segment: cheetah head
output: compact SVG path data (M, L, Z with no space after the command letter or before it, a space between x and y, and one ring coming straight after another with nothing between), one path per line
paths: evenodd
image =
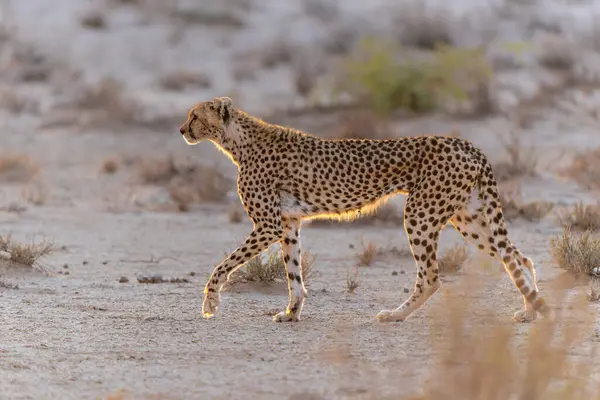
M219 141L231 119L233 105L231 99L227 97L215 98L212 101L202 102L191 109L188 113L188 120L180 127L180 131L188 145L194 145L203 140L208 140Z

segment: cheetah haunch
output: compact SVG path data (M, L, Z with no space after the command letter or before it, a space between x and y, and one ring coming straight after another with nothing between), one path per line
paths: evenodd
M402 321L419 308L439 289L437 251L439 232L448 221L470 242L502 263L524 299L525 308L514 315L515 320L525 322L535 320L538 311L548 317L553 313L539 294L534 266L509 240L492 169L484 154L469 142L455 137L433 136L408 137L387 140L321 139L287 127L268 124L234 107L230 98L216 98L211 101L200 103L189 111L187 120L179 129L187 144L194 145L203 140L210 140L238 166L238 192L245 209L255 227L243 244L215 268L205 288L202 312L206 318L213 316L219 307L221 287L232 272L276 242L280 242L286 269L290 300L286 309L273 317L276 322L299 320L306 292L301 273L300 227L303 219L355 216L362 210L370 210L392 195L407 194L404 214L405 228L418 271L413 292L407 300L394 310L383 310L376 317L381 321ZM470 203L477 203L469 210Z

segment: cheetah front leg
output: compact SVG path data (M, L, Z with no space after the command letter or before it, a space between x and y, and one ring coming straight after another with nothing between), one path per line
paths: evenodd
M214 269L205 287L204 292L205 296L203 301L202 310L204 318L209 318L216 314L218 308L220 303L220 291L227 278L238 268L274 243L281 239L283 232L281 228L281 221L276 224L273 221L255 221L255 226L253 231L245 241L243 245L239 247Z
M284 234L283 238L280 242L287 275L287 279L290 299L286 310L279 313L274 316L274 322L299 321L306 292L302 277L301 258L301 250L299 233L301 225L300 219L291 217L282 217Z

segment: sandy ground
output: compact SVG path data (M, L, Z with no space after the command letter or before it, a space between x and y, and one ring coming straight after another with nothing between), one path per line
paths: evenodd
M359 271L360 286L353 295L346 291L346 275L363 241L370 240L382 247L407 245L402 226L304 226L302 246L318 256L301 323L276 325L270 318L288 304L286 283L238 286L224 291L219 315L208 321L201 317L202 289L213 267L251 232L251 222L230 223L227 212L231 204L240 204L233 191L227 202L199 204L188 212L154 211L138 205L162 206L167 196L164 189L140 184L134 167L120 161L139 157L150 161L167 154L205 164L217 163L228 177L235 178L235 168L208 143L194 147L186 146L175 125L164 131L83 128L74 124L47 125L58 112L53 108L71 94L69 88L40 84L9 85L11 89L35 102L37 112L16 114L0 109L1 148L29 156L42 169L32 182L0 183L0 232L23 242L51 239L59 249L40 261L44 271L16 268L0 269L1 279L20 288L0 288L0 399L89 399L94 398L169 399L347 399L400 398L419 391L437 354L431 343L445 338L430 336L432 324L444 317L444 298L448 291L461 291L463 297L493 314L464 316L472 324L485 325L490 317L510 325L519 339L529 336L530 325L512 325L511 315L522 306L520 297L499 264L477 256L475 248L464 272L445 278L442 290L405 323L379 324L374 317L381 310L396 307L407 297L414 280L414 262L408 258L388 256ZM176 32L163 20L149 22L129 6L110 11L107 31L82 30L77 21L87 9L81 1L57 0L50 8L46 0L2 2L2 21L16 25L20 37L36 44L41 52L65 59L91 83L107 75L118 77L126 91L151 110L164 109L183 120L190 104L217 95L229 94L245 109L266 114L279 106L303 105L294 92L289 69L281 67L265 70L240 55L271 44L278 37L311 47L336 27L304 17L297 3L257 2L242 31L196 26L186 31L175 44L168 41ZM505 116L470 119L433 116L396 121L395 134L444 133L457 128L496 162L505 159L502 142L513 129L538 160L537 175L519 181L524 199L553 201L558 208L582 201L595 204L600 195L562 178L556 172L569 161L572 153L600 145L597 90L574 96L567 91L540 105L525 107L530 123L520 124ZM599 1L586 8L548 1L532 10L503 18L497 34L506 39L518 37L533 23L558 24L573 37L586 38ZM543 293L559 272L549 256L549 240L562 232L553 212L537 224L519 219L509 222L509 235L521 250L535 261ZM499 78L501 104L513 105L516 100L541 94L542 82L551 86L554 78L532 68L505 72ZM168 72L199 67L212 76L211 88L167 93L156 87L156 80ZM389 28L389 2L377 1L368 10L361 6L345 7L341 25L376 20L372 30ZM472 1L461 1L451 10L458 17L468 14L478 23L455 33L466 44L492 19L494 2L478 10ZM323 136L331 132L332 120L310 113L304 116L276 120ZM189 279L187 283L140 284L135 278L139 273ZM232 79L233 69L246 62L257 73L254 80L239 82ZM463 240L450 227L442 233L440 252ZM593 55L584 54L580 60L587 74L600 71ZM112 175L101 172L104 160L119 159L118 171ZM42 189L43 205L28 204L26 192ZM470 276L480 290L471 292L458 284ZM588 304L590 314L598 312L598 304ZM25 208L14 213L15 205Z
M205 399L262 398L266 399L295 398L366 398L414 393L435 355L427 338L431 320L439 316L444 290L451 290L463 274L474 274L485 291L470 296L509 324L513 312L522 304L506 275L489 273L477 264L490 262L475 258L467 272L450 278L428 305L403 324L378 324L373 317L383 308L397 307L413 284L414 271L411 259L388 257L360 270L360 286L354 295L347 293L344 280L362 240L371 240L381 246L407 244L401 227L305 227L302 246L318 256L316 267L318 274L311 283L302 322L295 324L274 324L270 317L285 306L287 299L286 284L234 288L224 292L219 316L208 321L201 318L202 287L213 266L251 230L250 223L230 224L224 205L203 205L189 213L104 210L121 191L144 191L132 181L132 172L125 167L112 177L98 172L103 159L124 153L160 154L160 146L183 157L190 156L207 161L223 158L208 144L188 148L177 134L95 132L84 134L60 131L39 131L12 138L10 146L25 152L43 167L43 183L49 187L47 204L29 208L21 214L1 212L1 233L11 233L21 241L50 239L63 248L42 261L49 273L12 269L5 272L5 279L21 288L1 290L0 399L64 399L101 398L122 388L134 398ZM541 287L558 272L548 258L548 239L561 231L550 217L537 224L516 220L510 227L510 234L519 247L536 261ZM571 192L573 187L546 174L523 181L528 199L545 198L570 204L586 196ZM189 278L190 283L138 284L136 273ZM494 126L492 120L465 124L465 134L491 152L496 145L476 137L481 126ZM442 235L441 251L461 239L450 227ZM5 202L18 201L21 185L5 186ZM548 143L547 156L565 145ZM529 327L515 326L516 333L526 335ZM117 282L122 275L130 278L128 283Z

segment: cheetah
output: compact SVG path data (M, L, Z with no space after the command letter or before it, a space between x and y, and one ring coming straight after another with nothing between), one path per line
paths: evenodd
M552 311L540 294L536 282L536 272L532 260L521 253L509 239L501 207L497 185L491 167L483 153L467 140L451 136L420 136L389 139L324 139L287 127L267 123L233 106L231 98L223 97L199 103L189 110L187 120L179 129L187 144L195 145L204 140L210 141L238 167L237 188L242 205L255 226L245 242L215 267L204 289L202 313L206 319L214 316L220 304L220 288L235 270L276 242L280 243L287 276L289 302L286 309L272 317L276 322L299 321L307 291L302 278L300 231L302 222L307 219L354 217L373 209L393 195L402 194L407 196L404 210L404 226L417 270L413 290L408 299L394 310L383 310L375 317L382 322L403 321L423 305L440 287L437 253L439 233L448 222L469 242L502 263L524 300L524 309L515 313L513 319L520 322L530 322L537 318L537 312L551 319Z

